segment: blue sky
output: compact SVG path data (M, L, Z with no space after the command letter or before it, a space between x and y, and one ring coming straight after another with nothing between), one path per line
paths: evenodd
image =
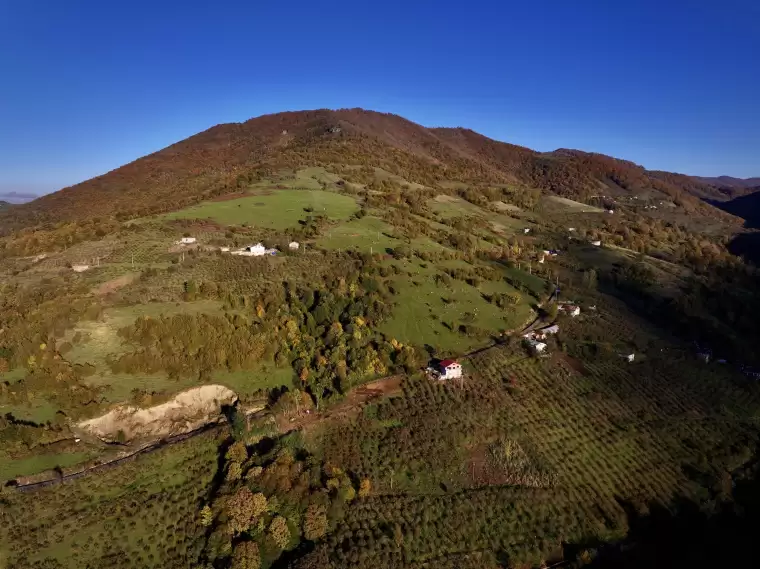
M428 126L466 126L497 139L544 150L566 147L612 154L653 168L703 175L760 176L760 4L755 0L533 1L387 1L381 2L254 0L242 1L92 0L0 0L0 191L50 192L104 172L221 122L242 121L261 114L294 109L360 107L396 113Z

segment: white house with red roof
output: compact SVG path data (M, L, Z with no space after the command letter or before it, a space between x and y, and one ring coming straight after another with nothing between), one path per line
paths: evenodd
M462 377L462 367L459 363L454 360L448 359L443 359L438 365L440 375L440 379L454 379Z

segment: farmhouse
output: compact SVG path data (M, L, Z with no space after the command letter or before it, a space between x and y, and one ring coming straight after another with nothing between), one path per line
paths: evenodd
M230 252L230 247L222 246L224 247L220 247L220 251L223 252Z
M457 362L453 360L449 359L443 359L438 365L438 370L440 375L440 379L454 379L462 377L462 366Z
M71 267L73 271L79 273L87 271L90 267L86 264L75 264L71 266Z
M589 243L594 246L601 246L601 240L593 240Z
M528 340L528 345L535 353L539 354L545 352L547 345L546 343L531 339L532 340Z
M559 331L559 326L555 324L541 329L540 332L544 335L553 335L558 333Z
M174 242L179 245L185 245L192 244L196 243L196 238L194 237L182 237L179 241Z
M267 250L262 243L257 243L259 244L249 246L237 251L233 251L231 254L235 255L244 256L262 256L266 254Z
M537 353L542 353L547 349L547 344L543 342L539 341L538 336L535 332L529 332L523 336L525 343L532 352Z
M579 306L569 303L564 303L559 305L559 309L572 317L576 317L579 316L581 311Z
M298 250L300 246L300 245L298 242L294 241L291 242L290 242L288 246L290 250Z

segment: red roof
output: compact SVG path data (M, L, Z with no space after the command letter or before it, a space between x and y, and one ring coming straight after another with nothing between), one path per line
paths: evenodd
M447 359L446 359L441 361L439 365L444 368L447 368L452 365L458 365L458 364L455 360Z

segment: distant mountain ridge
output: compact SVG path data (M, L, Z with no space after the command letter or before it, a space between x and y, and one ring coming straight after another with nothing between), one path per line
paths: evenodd
M743 179L729 176L707 177L700 177L694 176L695 179L701 182L719 187L742 188L754 189L760 187L760 177L755 177Z
M180 208L218 195L236 192L257 178L278 169L313 165L358 164L382 167L409 180L432 186L449 179L471 184L501 184L538 189L581 201L602 195L644 194L673 202L687 213L730 218L702 200L726 200L726 190L686 175L649 171L631 162L599 154L563 149L545 153L488 138L466 128L427 128L398 116L359 109L327 110L323 109L265 115L241 123L221 124L107 173L12 209L16 226L108 216L133 217Z
M5 202L9 204L16 204L25 203L34 200L39 196L29 193L10 191L12 192L0 192L0 202Z

